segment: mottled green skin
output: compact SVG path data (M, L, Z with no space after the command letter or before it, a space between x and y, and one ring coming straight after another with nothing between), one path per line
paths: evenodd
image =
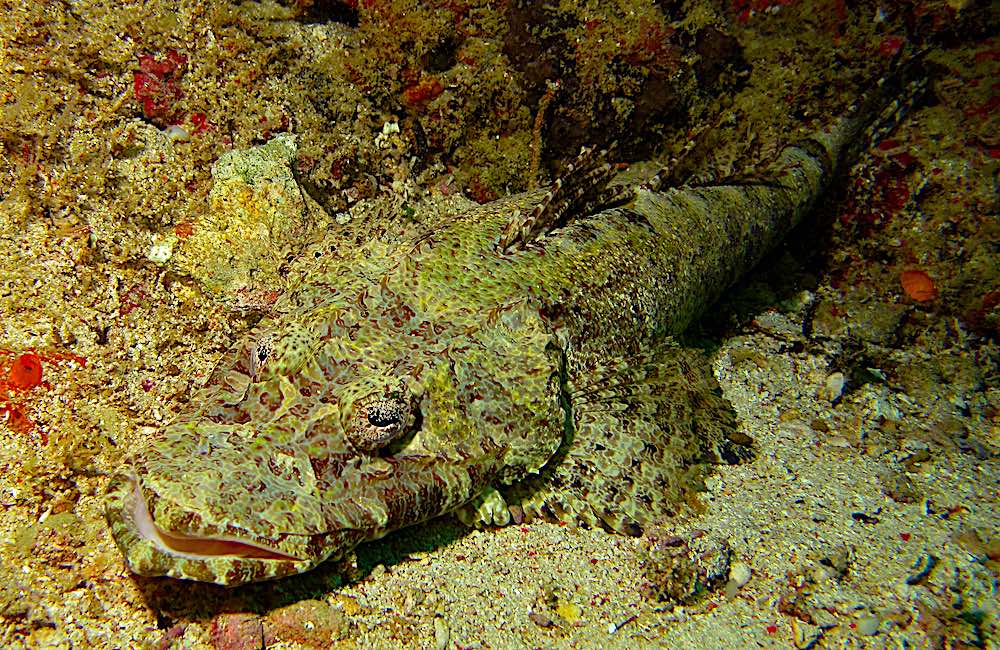
M681 331L774 244L816 201L846 142L858 136L862 123L848 120L802 147L789 147L770 170L767 184L639 192L631 204L573 220L515 253L497 253L496 241L516 210L528 211L544 197L542 191L517 195L473 209L419 240L370 244L349 254L331 252L296 290L279 301L276 313L230 352L192 403L197 405L134 455L110 489L106 516L132 571L233 585L305 571L326 559L341 557L360 542L447 512L478 497L490 485L521 484L518 496L526 510L631 533L675 510L708 461L736 454L726 437L732 426L731 411L696 355L670 346L663 338ZM228 536L274 548L296 560L262 559L225 555L205 559L169 552L139 535L130 514L137 484L161 530L203 537ZM398 404L406 426L388 439L373 438L364 415L372 402Z

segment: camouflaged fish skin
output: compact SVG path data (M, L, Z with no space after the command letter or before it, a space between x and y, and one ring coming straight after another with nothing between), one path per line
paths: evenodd
M703 474L706 462L740 454L731 410L698 355L663 342L681 331L811 209L867 123L852 117L784 152L756 184L653 190L637 188L632 202L587 216L576 215L513 252L498 252L498 241L512 219L547 199L544 191L527 192L475 208L419 239L390 244L374 240L357 251L331 251L301 285L278 301L275 314L230 351L192 402L196 407L159 432L148 446L135 453L110 487L106 511L111 531L132 571L233 585L306 571L327 559L341 557L359 543L455 509L485 494L490 486L513 485L506 497L519 499L525 510L635 535L656 518L674 512Z

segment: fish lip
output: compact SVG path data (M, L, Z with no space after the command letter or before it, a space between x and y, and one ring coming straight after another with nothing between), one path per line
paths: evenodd
M222 535L192 535L163 529L156 523L149 510L147 501L141 490L137 479L133 478L131 480L133 492L131 500L132 506L130 514L137 531L141 536L153 542L163 550L178 555L197 557L207 557L227 555L284 561L300 561L300 559L277 550L268 546L237 537ZM209 547L195 550L199 543Z
M105 516L114 541L121 551L129 568L135 573L146 576L165 576L209 582L230 586L256 581L272 579L303 572L315 566L320 558L300 558L256 544L234 539L218 540L261 550L261 557L243 556L231 553L194 553L174 548L150 515L136 476L130 473L120 473L113 478L106 493Z

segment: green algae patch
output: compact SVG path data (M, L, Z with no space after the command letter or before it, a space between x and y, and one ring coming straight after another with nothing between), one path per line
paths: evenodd
M301 246L311 229L325 223L325 213L317 206L308 207L307 199L295 181L291 166L297 150L294 136L283 134L261 146L225 154L212 167L213 186L208 198L208 211L178 248L174 263L180 271L194 278L211 293L231 294L246 289L276 290L283 286L280 268Z

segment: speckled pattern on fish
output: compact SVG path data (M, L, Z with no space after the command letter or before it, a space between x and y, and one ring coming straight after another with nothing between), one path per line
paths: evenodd
M575 170L551 198L546 190L524 193L481 206L414 240L370 243L354 251L328 250L298 289L280 298L273 313L225 356L185 413L130 458L110 487L106 511L112 533L132 571L234 585L293 574L346 554L359 543L469 504L482 522L503 524L510 518L504 497L531 516L548 516L630 534L676 512L713 462L743 460L750 455L703 357L670 342L807 213L870 127L868 117L887 105L888 86L878 100L798 145L787 147L757 183L655 191L638 187L625 203L590 214L581 209L605 184L587 188L595 167ZM569 202L565 220L551 206L582 188L581 197Z

